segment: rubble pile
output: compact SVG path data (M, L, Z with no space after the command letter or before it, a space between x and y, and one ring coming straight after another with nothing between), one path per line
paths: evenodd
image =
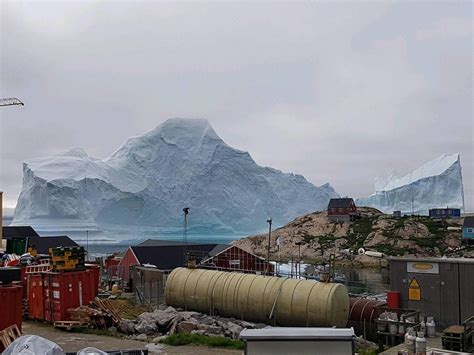
M75 322L78 324L85 325L100 329L105 329L120 324L122 319L113 305L109 300L103 300L96 298L88 304L90 305L85 305L68 310L70 321L70 323Z
M245 328L250 329L263 328L268 325L261 323L255 323L239 320L233 318L213 317L198 312L186 311L169 306L164 309L157 309L152 312L145 312L140 315L134 320L122 320L118 326L119 331L139 340L144 340L148 338L155 338L166 335L170 335L178 333L188 333L212 336L223 336L234 339L238 339L241 331Z

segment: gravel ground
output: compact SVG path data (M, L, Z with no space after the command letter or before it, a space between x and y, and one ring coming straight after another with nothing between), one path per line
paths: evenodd
M221 354L232 355L240 355L244 353L239 351L205 347L192 345L175 347L162 344L150 344L135 340L118 338L106 336L91 334L74 333L60 330L46 324L29 321L24 321L22 327L23 334L34 334L48 339L56 343L63 348L64 351L69 352L77 351L86 347L94 347L105 351L110 350L119 350L148 348L151 355L158 354L175 354L216 355Z

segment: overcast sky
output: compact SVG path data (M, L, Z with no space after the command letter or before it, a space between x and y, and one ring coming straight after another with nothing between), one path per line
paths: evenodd
M463 169L466 206L474 210L473 97L472 78L472 2L451 1L406 1L402 3L349 1L301 3L238 3L82 2L0 2L1 20L1 97L16 96L25 101L25 106L4 108L0 114L0 189L4 190L7 205L14 206L21 190L23 161L30 158L59 152L81 146L93 157L108 157L127 137L151 130L169 117L206 117L224 141L237 148L248 151L258 164L300 174L316 185L328 182L342 195L362 197L374 192L374 177L386 175L392 168L403 175L441 154L460 152Z

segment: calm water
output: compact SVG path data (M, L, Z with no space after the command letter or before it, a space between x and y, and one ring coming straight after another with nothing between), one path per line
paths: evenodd
M122 231L106 232L92 232L78 231L74 232L68 231L57 231L51 232L39 233L42 235L68 235L79 244L85 246L91 259L97 256L103 256L118 252L124 252L131 245L135 245L147 239L153 239L183 241L183 237L181 233L177 234L159 234L153 231L121 232ZM385 292L389 287L389 274L387 269L358 269L349 267L340 267L336 269L337 280L346 285L350 293L359 294L379 294ZM189 242L202 243L212 243L227 244L234 240L246 237L241 235L213 235L189 234L187 238ZM290 268L288 264L284 264L279 269ZM312 269L312 265L308 265L308 270Z

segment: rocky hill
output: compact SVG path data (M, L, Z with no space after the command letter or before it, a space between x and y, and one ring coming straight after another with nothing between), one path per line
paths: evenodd
M298 257L298 246L294 243L301 242L301 256L305 262L318 262L329 259L330 254L335 254L338 261L344 262L352 258L354 262L369 266L381 265L381 259L357 254L360 248L383 253L387 256L415 255L420 256L441 256L447 254L454 254L474 257L472 251L458 250L461 243L461 231L457 229L462 226L462 219L453 219L444 221L431 219L425 216L402 217L398 218L384 214L375 208L359 207L360 218L353 222L341 222L335 223L328 220L326 212L317 212L298 217L286 225L273 231L271 241L271 259L277 260L280 254L281 260L289 260ZM241 239L232 243L258 255L267 257L268 235L262 234ZM280 236L280 250L278 254L276 240Z

